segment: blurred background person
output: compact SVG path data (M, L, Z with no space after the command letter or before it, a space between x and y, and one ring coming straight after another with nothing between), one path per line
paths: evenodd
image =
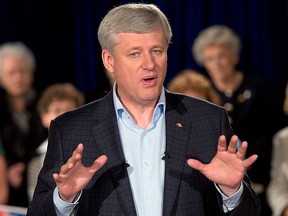
M71 83L57 83L47 87L42 94L38 102L37 109L40 115L42 123L45 128L49 129L50 123L53 119L65 112L72 110L83 105L84 103L84 97L80 91ZM33 200L32 199L33 195L37 182L38 175L42 167L44 159L46 154L48 142L48 138L36 149L36 154L31 160L28 165L28 191L29 201Z
M222 25L215 25L207 28L200 32L193 44L192 49L193 55L197 63L205 68L212 82L214 88L220 96L222 105L226 108L230 118L230 122L235 133L242 140L248 141L249 145L247 152L247 158L253 154L259 155L258 159L248 171L248 174L252 181L254 190L258 193L262 203L262 215L271 215L270 210L267 204L265 190L269 182L269 172L270 168L273 128L269 123L273 121L272 112L269 106L271 103L266 85L266 81L261 79L248 73L244 73L236 67L239 61L241 47L240 38L233 30L226 26Z
M8 188L7 171L7 164L5 156L5 154L2 143L1 136L0 139L0 204L5 205L3 204L7 204L8 200Z
M267 196L268 202L272 210L273 216L288 216L288 125L273 135L273 151L271 163L271 179L267 189ZM286 87L286 94L283 108L284 112L288 117L288 84Z
M197 71L189 69L184 69L171 80L169 82L167 85L167 89L170 91L181 93L192 96L200 98L211 102L220 105L220 98L218 94L214 89L210 81L205 75L201 74Z
M47 137L47 130L42 126L41 121L36 109L37 93L32 86L35 67L35 60L34 56L29 48L21 42L8 42L0 46L0 105L0 135L2 139L8 166L9 197L8 204L10 205L28 207L26 168L27 163L33 154L35 148Z

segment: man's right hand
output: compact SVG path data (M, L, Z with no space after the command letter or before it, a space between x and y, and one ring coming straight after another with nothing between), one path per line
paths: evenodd
M83 144L79 144L67 162L67 163L62 166L59 174L54 172L53 177L55 181L59 192L59 196L66 202L72 202L80 191L87 185L92 178L95 173L106 163L107 159L106 155L102 155L96 159L90 167L85 167L81 162L84 146L83 148Z

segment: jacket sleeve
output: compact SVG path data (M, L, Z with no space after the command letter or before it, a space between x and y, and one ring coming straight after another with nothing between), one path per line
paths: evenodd
M55 207L53 200L53 192L56 186L56 184L53 178L53 173L59 173L60 169L64 162L61 144L61 138L59 129L57 128L57 124L52 120L50 127L48 142L48 147L43 166L39 174L38 179L33 198L31 202L28 207L27 215L30 216L51 216L56 215Z

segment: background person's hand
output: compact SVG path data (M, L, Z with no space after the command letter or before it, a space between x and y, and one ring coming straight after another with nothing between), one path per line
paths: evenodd
M11 186L16 189L20 187L23 181L23 174L25 170L26 167L24 163L22 162L18 162L8 167L8 181Z

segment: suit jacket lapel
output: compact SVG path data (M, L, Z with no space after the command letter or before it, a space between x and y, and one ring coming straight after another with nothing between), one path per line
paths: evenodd
M128 177L125 160L122 148L115 112L112 97L111 91L108 96L107 100L103 100L104 105L100 108L104 111L95 117L99 123L92 127L92 133L93 133L100 153L105 155L109 158L103 168L109 172L110 172L114 183L119 203L123 208L123 212L125 212L125 215L136 215L136 210L134 204L132 193Z
M188 119L184 119L183 115L187 110L185 106L181 102L178 98L173 95L166 93L166 152L168 153L169 157L165 162L164 200L163 205L163 215L171 215L175 201L177 197L179 186L181 180L182 172L187 160L186 151L187 153L187 146L189 142L189 139L191 127L191 121Z
M103 100L102 113L100 111L95 117L98 123L91 128L94 135L98 147L101 154L107 155L108 160L104 166L104 169L109 171L115 183L115 187L119 202L123 207L123 212L127 215L136 215L136 213L131 188L128 177L127 171L125 167L125 160L122 148L112 97L111 91L107 99ZM165 163L165 170L163 211L163 215L171 215L175 201L177 197L178 190L181 179L182 171L187 159L186 156L187 148L191 126L191 121L183 117L183 114L187 111L186 108L177 97L166 93L166 151L169 155L168 159Z

